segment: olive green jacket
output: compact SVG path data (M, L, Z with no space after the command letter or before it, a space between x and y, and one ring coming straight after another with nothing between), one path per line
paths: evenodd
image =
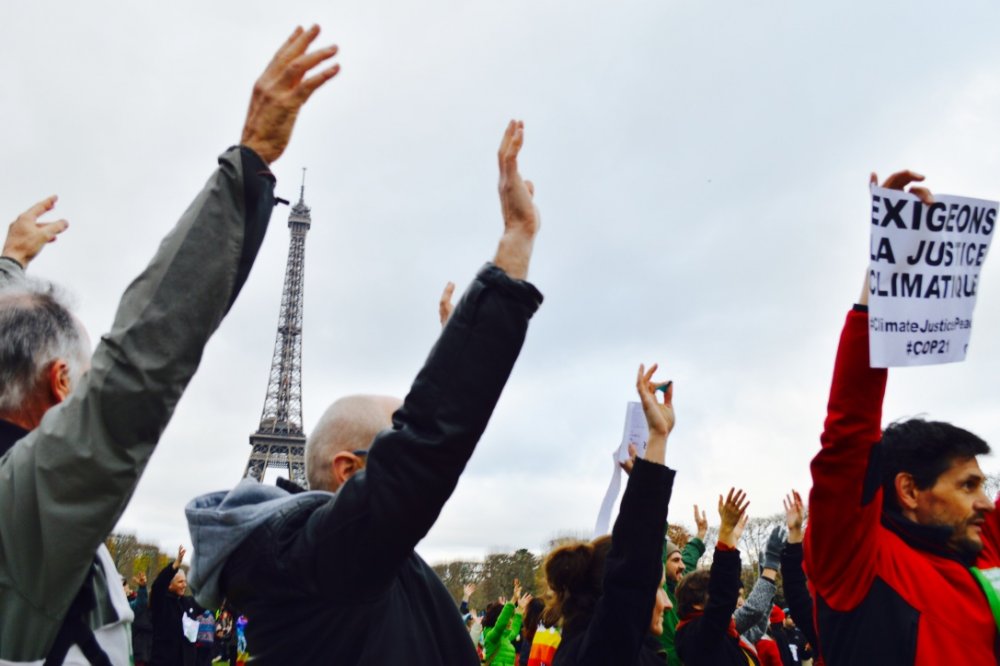
M91 367L64 402L48 410L39 425L0 457L0 662L33 662L45 658L69 607L86 580L96 553L119 519L183 391L198 367L204 346L232 304L256 256L273 207L273 177L258 156L249 149L233 147L219 158L219 167L160 246L151 263L123 294L111 331L103 336L93 355ZM23 272L14 260L0 259L0 290L23 278ZM121 238L142 232L141 223L131 219ZM106 582L90 583L99 599L107 597Z

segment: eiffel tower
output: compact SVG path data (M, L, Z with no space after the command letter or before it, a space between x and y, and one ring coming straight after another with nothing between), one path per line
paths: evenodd
M304 260L305 238L311 226L310 208L304 203L305 168L299 201L292 207L288 222L290 230L290 241L276 338L264 404L259 427L249 438L252 451L243 476L262 481L267 467L288 469L290 480L304 487L307 485L304 456L306 437L303 429L301 377Z

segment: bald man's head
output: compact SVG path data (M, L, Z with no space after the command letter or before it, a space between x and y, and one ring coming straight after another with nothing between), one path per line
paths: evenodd
M345 474L335 472L334 460L340 454L345 454L339 458L346 461L353 451L363 450L367 451L376 435L380 432L391 427L391 415L403 404L400 399L388 396L364 395L355 395L342 398L332 404L323 415L307 441L306 450L306 471L310 489L336 491L345 479L341 477ZM348 464L347 471L353 473Z

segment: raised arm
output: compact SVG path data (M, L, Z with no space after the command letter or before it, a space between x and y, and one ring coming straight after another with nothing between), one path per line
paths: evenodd
M370 448L366 468L354 476L338 491L338 498L311 515L309 531L316 541L308 546L314 552L316 581L331 595L344 595L346 586L353 594L378 596L395 577L399 566L433 525L485 429L522 346L530 319L543 297L531 284L524 282L539 221L531 199L531 189L517 172L517 156L523 141L523 123L509 123L500 148L500 196L505 226L493 264L486 264L459 301L400 408L393 416L393 428L382 432Z
M737 610L734 616L737 632L741 634L747 634L748 639L754 643L762 637L767 628L766 620L770 615L776 590L776 581L780 564L780 554L784 544L784 534L781 526L776 526L770 534L765 549L761 554L759 575L744 605Z
M199 365L204 346L239 293L260 246L273 206L273 178L265 162L279 155L294 120L274 110L297 111L308 95L288 99L285 89L308 84L295 74L305 67L301 55L319 30L299 30L289 40L267 70L268 81L258 83L244 130L250 147L233 147L218 159L219 165L146 268L124 293L110 332L103 337L92 358L92 367L64 402L47 412L40 425L16 445L0 462L0 543L14 597L47 604L42 611L54 617L62 617L78 590L96 550L114 526L128 502L140 476L185 387ZM6 648L8 636L0 636Z
M612 534L612 543L605 567L603 591L581 647L578 662L600 664L633 662L649 632L653 608L664 573L662 558L663 533L675 472L663 465L667 441L675 421L672 399L672 383L654 383L652 376L658 367L654 364L648 371L640 365L636 386L645 414L649 431L649 440L644 459L636 460L629 478ZM655 395L662 388L664 392L664 402L657 401Z
M699 514L699 509L698 505L694 505L694 518L696 525L696 535L691 538L681 551L682 560L685 566L685 572L693 572L698 567L698 563L705 552L705 545L704 540L707 534L708 528L708 521L704 509Z
M783 582L783 589L790 614L796 625L805 635L808 642L816 649L818 644L813 612L814 602L808 588L807 581L803 568L803 527L805 511L802 499L798 492L793 490L784 500L784 505L788 530L787 542L781 556L781 571Z
M855 607L866 594L874 578L875 540L869 537L879 524L882 505L877 469L869 473L872 450L881 439L881 412L888 371L870 368L869 355L867 302L868 284L867 273L860 304L848 313L839 343L820 451L811 463L813 483L810 499L811 518L805 536L805 566L816 591L833 610L848 611ZM911 183L921 181L923 177L909 170L891 175L882 186L901 190ZM909 190L926 201L931 200L930 191L916 185ZM845 543L853 544L851 548L836 547ZM872 174L872 183L878 179Z

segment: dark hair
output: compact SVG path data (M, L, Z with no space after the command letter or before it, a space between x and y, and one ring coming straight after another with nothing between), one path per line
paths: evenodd
M606 560L611 548L611 536L603 536L591 542L577 542L561 546L550 553L546 558L543 566L548 589L542 621L548 626L554 626L561 618L566 625L589 621L603 592L603 579Z
M957 461L970 459L990 452L990 447L985 441L972 433L949 423L915 418L890 424L883 432L880 449L882 473L881 480L885 507L899 509L895 487L896 476L902 472L911 474L918 489L924 490L933 486L939 477Z
M677 610L679 618L684 619L696 611L695 604L704 606L708 598L708 590L711 571L703 568L694 571L684 576L676 588L675 594L677 601Z
M503 609L504 605L495 601L489 603L485 611L485 615L482 623L483 627L488 628L494 627Z
M522 624L522 644L526 643L530 646L532 642L544 609L546 604L540 599L534 597L529 603L525 612Z

